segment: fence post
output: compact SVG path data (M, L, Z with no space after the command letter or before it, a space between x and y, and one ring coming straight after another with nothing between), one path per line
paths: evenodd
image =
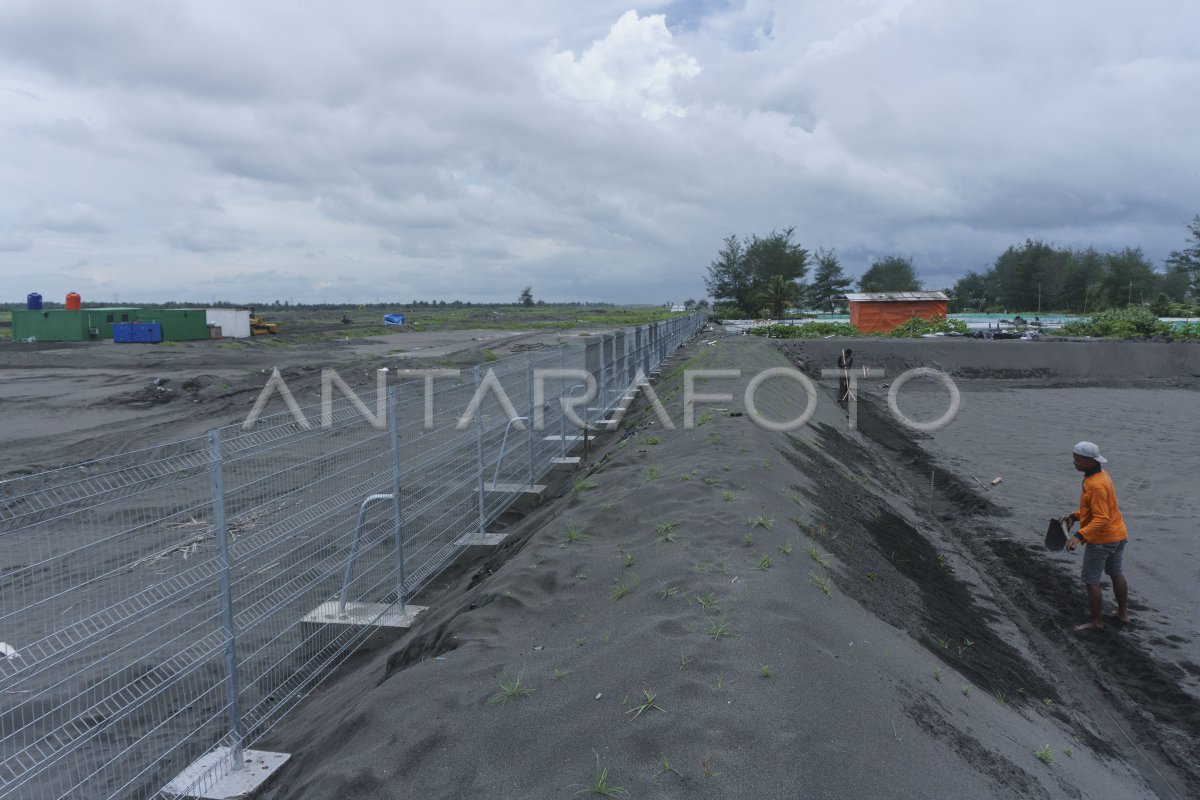
M534 418L533 375L533 354L527 354L527 394L529 402L527 419L529 431L528 436L529 476L528 483L531 491L534 484Z
M606 401L606 376L605 343L606 335L602 333L600 336L599 351L599 392L598 405L601 409L600 413L602 416L607 408ZM588 418L589 425L592 421Z
M403 537L404 531L401 489L401 471L397 409L397 387L388 387L388 423L391 441L392 477L392 488L395 535L395 553L397 565L397 576L396 583L397 601L400 611L404 612L406 598L404 548Z
M478 474L478 482L479 504L478 513L479 517L478 526L478 536L481 542L484 538L486 525L485 504L485 466L483 444L483 415L482 402L476 411ZM476 391L475 397L479 397L481 384L480 368L477 364L474 368L474 375Z
M213 501L213 525L218 548L222 617L226 635L225 658L228 720L230 740L229 758L232 770L244 769L243 744L244 734L240 717L236 648L236 633L231 592L231 565L227 531L220 430L216 428L209 433L209 439Z
M559 457L565 457L568 450L566 442L566 411L563 402L563 397L565 397L565 380L563 374L565 370L565 345L559 344L559 364L560 370L559 381L560 385L559 387L558 412L560 416L560 436Z

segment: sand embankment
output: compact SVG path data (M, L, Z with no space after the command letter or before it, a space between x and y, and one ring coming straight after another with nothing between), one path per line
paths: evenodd
M805 342L799 351L750 337L730 337L710 345L694 341L670 362L679 369L742 369L743 378L702 381L697 391L734 395L697 408L695 428L683 429L682 374L669 371L654 385L676 429L643 405L602 441L583 470L556 483L557 497L510 524L510 536L498 550L461 562L414 601L431 607L397 644L358 656L353 666L312 696L259 746L295 754L266 796L277 798L567 797L596 786L596 763L631 797L894 798L1015 797L1174 798L1200 794L1195 668L1166 658L1154 641L1160 617L1175 616L1147 586L1148 547L1130 552L1138 624L1085 640L1064 631L1084 610L1072 563L1038 549L1041 528L1030 531L1022 507L1006 491L1011 482L1028 495L1036 478L1006 480L991 490L953 459L973 457L955 448L980 445L968 434L910 435L888 415L880 389L864 390L859 431L850 431L826 381L809 424L789 434L768 431L748 420L742 392L751 376L768 367L831 364L840 342ZM982 368L993 372L964 392L1003 398L998 376L1088 381L1072 364L1129 360L1128 351L1076 343L920 342L862 344L862 353L892 369L938 363L949 371ZM991 456L1016 461L1032 446L1058 453L1076 440L1074 405L1054 404L1054 441L1034 441L1001 401L990 411ZM1191 380L1196 350L1134 357L1141 380ZM793 418L807 397L782 377L760 387L756 406L774 420ZM1068 509L1078 487L1064 463L1039 459L1031 472L1055 490L1045 503ZM1161 523L1182 537L1186 520L1171 518ZM1178 414L1184 400L1175 397L1160 413ZM1029 360L1033 352L1055 354L1051 364ZM1196 456L1176 468L1194 476ZM1047 744L1053 764L1034 757Z

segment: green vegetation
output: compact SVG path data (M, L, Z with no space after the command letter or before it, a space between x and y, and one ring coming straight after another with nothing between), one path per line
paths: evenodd
M826 576L810 572L808 575L808 582L822 591L827 596L831 595L831 584L830 579Z
M662 766L652 779L652 783L656 782L660 776L669 772L673 773L682 778L682 774L678 770L671 766L665 754L661 754Z
M1155 316L1200 317L1200 214L1186 226L1185 246L1170 253L1156 269L1138 245L1101 252L1093 248L1071 249L1029 239L1009 247L982 271L969 271L946 289L952 313L970 310L993 313L1041 313L1041 309L1086 314L1135 306L1152 310ZM743 318L768 315L782 319L789 306L834 311L852 282L843 273L835 251L818 248L815 255L793 239L794 227L765 236L727 237L705 276L706 287L716 302L714 312L718 317ZM917 291L925 288L911 259L897 254L877 257L856 284L861 292ZM856 334L846 323L825 322L804 327L798 338ZM803 282L812 264L816 264L811 284Z
M810 544L807 548L806 551L810 558L811 559L822 567L828 567L829 565L828 556L821 553L814 545Z
M874 332L864 333L850 323L817 321L800 324L774 324L749 328L748 333L769 338L823 338L829 336L857 337L864 336L886 336L892 338L902 338L917 337L930 333L968 333L965 321L939 316L929 320L916 317L898 326L886 334Z
M875 260L858 282L860 290L866 292L897 292L920 291L923 287L910 258L893 255L889 255Z
M730 628L728 623L724 617L711 620L706 634L715 639L728 638L732 638L738 636Z
M1035 757L1047 765L1053 764L1055 760L1049 744L1047 744L1034 752Z
M735 234L726 238L716 260L710 264L705 281L710 296L719 301L725 301L733 305L738 316L755 316L760 309L782 316L783 308L798 299L802 290L800 283L808 272L809 252L791 239L796 229L788 228L781 232L773 231L766 236L751 235L748 240L741 240Z
M514 678L503 678L500 683L500 691L487 700L489 704L502 704L510 700L522 698L530 696L534 690L523 686L521 682L521 675L519 674Z
M595 755L595 775L590 784L585 785L575 793L578 794L589 793L609 797L614 797L627 794L626 790L620 786L610 785L609 780L609 770L607 766L601 768L599 753L594 751Z
M1122 338L1154 337L1174 339L1200 339L1200 322L1174 326L1170 323L1160 321L1152 312L1141 308L1108 309L1087 319L1072 321L1063 326L1060 331L1061 335Z
M667 713L665 709L655 704L655 695L647 689L643 691L643 703L633 708L629 709L626 713L633 714L633 719L636 719L646 712L652 709L656 709L663 713Z

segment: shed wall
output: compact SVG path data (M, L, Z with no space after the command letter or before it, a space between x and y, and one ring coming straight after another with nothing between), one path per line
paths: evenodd
M195 309L145 309L140 313L138 321L161 323L163 341L205 340L210 338L205 309L193 308Z
M851 323L863 332L888 332L916 316L925 319L931 319L936 316L946 316L948 309L948 302L943 300L925 300L921 301L850 301L849 306Z
M70 311L63 309L49 309L37 310L20 309L12 311L12 339L18 341L33 338L39 341L86 341L88 337L87 327L83 315L78 311Z
M219 326L222 330L222 337L227 338L249 338L251 334L249 319L250 315L249 309L210 308L206 310L207 324Z

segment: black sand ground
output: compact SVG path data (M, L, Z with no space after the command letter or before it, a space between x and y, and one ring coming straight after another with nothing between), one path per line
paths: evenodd
M597 788L597 765L629 797L1012 797L1183 798L1200 794L1197 701L1180 679L1187 675L1140 635L1115 630L1089 642L1064 633L1082 610L1081 590L1062 563L1036 550L1037 533L1007 527L1022 518L1005 494L987 489L929 439L905 433L876 398L860 405L860 432L850 432L827 384L810 424L792 434L766 432L743 415L745 380L763 367L830 364L836 341L778 350L771 342L742 337L692 342L655 386L679 429L670 431L643 405L595 450L584 472L559 481L556 497L514 523L499 549L459 563L414 602L432 606L396 644L359 655L352 666L312 696L260 746L294 754L266 796L278 798L566 797ZM1062 374L1080 360L1070 351L990 351L1010 377L1081 383L1089 376ZM733 391L734 399L701 406L694 430L682 430L682 369L741 368L745 379L707 382L698 392ZM1151 352L1136 380L1188 380L1196 353ZM953 351L978 370L981 351L925 350L916 342L890 345L891 366L946 363ZM796 384L780 378L761 387L757 406L773 419L791 418L797 407ZM1010 419L1000 434L1008 449L1027 447L1019 419ZM1132 572L1138 617L1167 613L1151 595L1140 595ZM1067 449L1079 436L1068 420L1059 423ZM1179 516L1163 523L1184 536L1191 521ZM969 343L1037 347L1050 343Z
M696 429L668 431L643 405L593 451L585 471L559 479L555 498L509 524L510 538L501 548L462 559L414 601L432 608L393 644L360 653L258 746L295 754L268 797L568 797L594 785L596 761L630 797L1191 797L1200 795L1195 543L1198 346L1124 342L828 341L777 343L710 332L671 361L678 368L741 368L743 380L712 381L698 391L733 392L735 399L700 406ZM301 399L318 391L320 368L333 365L353 385L368 386L377 367L471 365L486 347L500 353L551 342L559 336L466 331L434 339L403 335L358 342L220 348L204 342L165 348L140 346L0 347L1 476L193 435L244 418L272 367L279 366ZM906 432L887 414L883 388L864 386L858 432L851 433L826 381L812 422L792 435L764 431L742 416L745 381L761 367L797 364L814 373L849 343L871 367L941 366L963 388L961 419L930 437ZM1069 510L1079 487L1061 453L1080 437L1103 441L1133 532L1129 560L1135 624L1085 639L1067 633L1084 611L1076 560L1038 549L1046 515ZM760 389L758 406L777 419L794 416L796 384L778 379ZM682 429L682 376L669 373L655 384L676 425ZM908 414L936 413L942 395L916 387L901 404ZM531 695L489 703L516 676ZM1052 764L1034 757L1047 744Z
M320 402L321 369L332 368L355 390L374 389L377 368L470 368L484 360L485 350L501 356L525 349L550 346L586 335L589 331L523 331L465 330L433 333L410 332L341 341L310 341L294 336L258 337L242 340L182 342L166 345L95 343L25 343L0 340L0 478L30 473L201 435L214 428L242 421L252 407L273 369L278 368L301 406Z

